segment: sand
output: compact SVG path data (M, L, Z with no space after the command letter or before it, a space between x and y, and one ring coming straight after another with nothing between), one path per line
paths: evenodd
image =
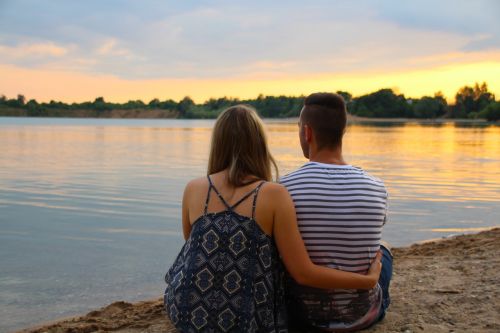
M363 332L379 333L388 332L500 332L500 230L499 228L473 235L465 235L439 241L393 249L395 259L393 280L391 286L392 303L385 319L374 327ZM150 332L175 332L164 313L162 301L159 299L132 304L124 302L115 302L106 307L91 312L81 317L72 318L30 329L20 332L68 332L79 333L112 331L121 333Z

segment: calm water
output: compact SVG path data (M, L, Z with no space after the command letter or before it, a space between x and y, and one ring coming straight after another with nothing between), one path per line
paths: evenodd
M164 286L162 277L183 243L180 225L180 201L183 188L188 179L204 175L212 121L160 120L124 120L0 118L0 331L13 330L44 321L81 313L116 300L130 301L162 296ZM418 241L500 225L500 126L460 127L452 124L436 125L410 124L385 125L353 124L348 129L345 145L345 157L350 163L364 168L385 181L390 193L390 215L383 236L395 245L406 245ZM277 159L282 175L305 163L299 147L296 124L268 122L267 126L273 153Z

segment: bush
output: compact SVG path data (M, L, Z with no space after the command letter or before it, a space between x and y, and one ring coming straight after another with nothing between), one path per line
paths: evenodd
M491 102L490 104L478 113L478 118L484 118L488 120L489 121L496 121L500 120L500 102Z

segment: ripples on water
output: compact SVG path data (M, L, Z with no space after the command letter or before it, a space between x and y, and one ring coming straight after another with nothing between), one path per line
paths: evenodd
M0 245L2 273L0 277L0 330L20 328L42 321L83 312L117 299L134 300L161 296L164 287L162 277L182 244L180 221L180 202L183 188L187 180L205 174L212 121L160 120L121 120L0 118ZM390 215L383 236L395 245L406 245L414 242L498 225L500 214L500 126L462 127L451 124L425 125L408 123L389 126L382 124L354 124L349 126L345 141L344 153L347 160L384 180L390 195ZM304 164L297 137L297 125L273 122L267 124L272 151L279 162L280 173L284 174Z

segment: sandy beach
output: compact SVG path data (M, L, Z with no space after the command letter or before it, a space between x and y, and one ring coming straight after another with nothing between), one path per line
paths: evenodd
M395 260L393 281L391 287L392 303L385 319L374 327L363 332L486 332L500 332L500 228L477 234L458 236L453 238L406 247L393 249ZM175 332L164 313L161 299L132 304L119 301L80 317L76 317L21 331L19 332L64 332L81 333L110 331L124 333L147 332Z

